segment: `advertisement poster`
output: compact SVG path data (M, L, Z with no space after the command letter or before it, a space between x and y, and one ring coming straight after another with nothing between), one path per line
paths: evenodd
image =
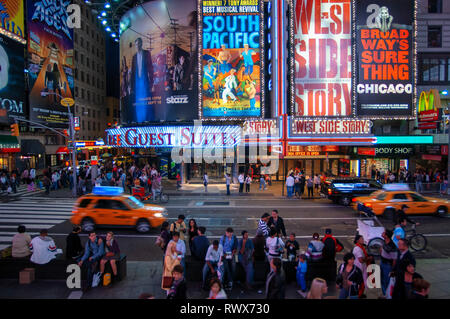
M126 13L120 21L120 64L121 68L120 85L122 123L138 123L165 120L173 121L178 120L190 120L198 118L197 49L197 0L173 0L171 1L154 1L145 3L134 8Z
M57 0L40 1L36 0L27 0L28 20L28 46L29 58L28 65L30 89L30 120L42 123L47 126L68 128L68 109L60 104L61 98L73 98L73 88L74 84L73 73L73 30L67 26L67 6L71 3Z
M315 0L294 0L293 17L293 27L290 32L293 40L294 62L291 66L294 71L293 76L292 94L294 98L293 115L297 116L314 117L350 116L352 112L351 101L352 66L351 45L351 35L352 31L351 24L352 7L351 0L331 0L327 1Z
M0 15L1 19L0 24L0 33L17 40L24 40L25 29L24 28L24 0L0 0Z
M24 52L25 48L22 44L0 34L0 108L6 110L9 116L13 115L22 118L26 118L24 90L25 86L24 77Z
M203 117L225 118L238 117L258 117L262 116L261 73L263 69L261 55L261 46L260 42L261 36L260 23L263 19L262 6L258 0L235 1L231 0L221 1L205 1L201 1L202 23L201 84L201 104Z
M414 12L414 0L399 0L395 1L383 0L357 0L355 9L358 14L356 18L356 55L357 59L356 68L356 115L361 116L381 116L385 117L406 116L412 116L414 111L413 101L414 97L414 58L413 54L414 46L413 38Z

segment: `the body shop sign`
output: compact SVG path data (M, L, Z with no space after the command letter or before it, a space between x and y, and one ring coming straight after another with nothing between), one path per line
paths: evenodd
M212 148L221 147L226 148L233 147L241 142L241 130L240 126L160 126L162 127L153 126L151 127L132 127L106 130L107 136L107 145L114 147L122 147L141 148L152 147L156 148L167 147L200 148Z
M319 135L323 134L334 135L358 135L369 134L373 123L369 120L354 120L350 119L346 120L306 120L297 118L292 121L292 133L295 135L300 135L315 134Z
M375 150L375 156L379 157L388 156L406 156L411 155L415 152L413 147L405 147L399 146L397 147L376 147Z

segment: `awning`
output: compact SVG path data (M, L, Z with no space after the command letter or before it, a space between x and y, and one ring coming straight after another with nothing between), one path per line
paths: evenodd
M45 154L45 148L43 144L38 140L24 139L26 140L21 140L21 155L25 155L24 156L28 155Z
M56 154L68 154L70 153L67 147L59 147L56 152Z
M4 135L0 135L0 152L3 153L7 153L20 152L20 145L16 136Z

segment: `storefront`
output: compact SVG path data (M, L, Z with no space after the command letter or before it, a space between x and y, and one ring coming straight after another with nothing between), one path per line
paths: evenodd
M18 138L14 136L4 135L0 135L0 169L10 171L14 170L16 167L15 163L15 159L16 155L20 152L20 145L17 139Z
M20 155L16 163L18 169L22 171L26 168L42 169L45 168L45 147L39 140L29 139L22 139L20 142Z

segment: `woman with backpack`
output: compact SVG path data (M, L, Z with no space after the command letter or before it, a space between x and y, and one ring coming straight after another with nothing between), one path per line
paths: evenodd
M351 253L347 253L344 257L344 262L339 268L338 275L336 279L337 288L340 288L339 299L348 299L346 298L354 299L358 299L358 295L360 287L363 282L363 278L361 270L354 264L355 260L355 256Z

